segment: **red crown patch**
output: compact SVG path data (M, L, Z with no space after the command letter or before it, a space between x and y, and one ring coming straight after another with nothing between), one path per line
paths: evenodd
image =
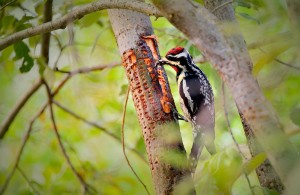
M176 55L182 52L184 49L183 47L176 47L172 49L167 52L166 56L169 55Z

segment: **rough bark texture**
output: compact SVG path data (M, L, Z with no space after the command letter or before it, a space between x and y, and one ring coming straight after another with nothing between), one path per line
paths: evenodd
M240 55L241 51L237 45L232 45L232 43L226 36L226 28L218 24L216 17L200 5L196 6L189 1L181 1L171 0L167 1L161 0L152 0L166 18L189 38L204 54L210 61L230 90L238 108L245 118L246 121L250 126L254 134L266 153L269 159L282 181L291 173L299 161L299 156L296 150L282 130L274 111L266 100L251 73L251 62Z
M167 79L164 69L156 69L154 66L159 57L159 53L155 36L154 35L149 17L141 13L127 10L109 10L109 16L118 45L119 49L130 85L132 96L142 130L147 151L154 184L155 188L156 194L172 194L178 184L187 179L191 181L191 174L186 169L187 161L184 147L182 142L178 124L174 119L170 109L170 103L174 105ZM177 153L180 157L176 163L170 161L165 157L171 153ZM189 188L193 189L193 184L192 182L189 182ZM194 193L192 189L189 193Z
M282 192L284 187L280 179L270 163L270 162L267 158L256 170L256 172L261 185L261 186L265 187L269 189L274 189L278 191L278 192ZM235 25L238 25L236 20L235 15L233 8L232 3L228 3L227 4L228 0L205 0L204 3L205 7L213 13L218 19L226 24L226 22L230 22ZM259 143L255 139L254 133L250 127L247 123L243 115L239 110L239 112L245 133L247 139L248 145L250 151L252 156L255 156L263 151ZM235 28L235 30L232 34L228 34L228 40L232 42L232 45L237 45L240 51L241 51L240 55L244 57L245 61L249 61L249 65L252 64L245 42L242 35L239 31L239 28ZM252 71L252 67L248 67L251 69Z

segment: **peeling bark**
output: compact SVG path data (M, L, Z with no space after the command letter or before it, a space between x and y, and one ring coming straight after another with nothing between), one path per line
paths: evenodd
M244 58L248 65L252 65L251 59L249 54L244 40L242 35L239 30L234 11L231 3L227 3L229 0L204 0L204 4L206 8L212 12L216 17L226 25L226 23L230 23L237 27L233 33L228 34L228 38L232 45L237 45L237 47L241 51L240 55ZM269 189L276 189L279 193L283 191L284 187L280 179L271 164L267 158L256 170L256 172L261 186L265 187ZM246 120L240 110L239 113L247 140L249 149L252 156L255 156L263 151L259 143L255 139L254 133L249 125L248 125ZM252 66L248 67L252 70Z
M186 153L181 138L178 122L174 119L170 109L170 105L175 106L168 83L167 77L163 67L155 68L155 62L160 58L156 38L153 34L151 23L149 17L141 13L127 10L109 10L109 16L122 58L124 67L129 81L131 92L136 110L146 146L154 185L156 194L173 194L177 185L186 180L190 181L187 185L192 194L194 191L190 173L187 169L187 164ZM168 160L167 156L173 153L179 154L176 162Z
M227 30L218 24L217 19L207 10L200 5L196 6L188 1L181 1L171 0L167 1L159 0L152 0L157 7L168 20L188 37L196 46L200 50L201 50L217 71L222 79L227 85L230 90L238 108L245 118L246 121L250 126L257 139L266 153L269 159L282 181L284 182L288 175L292 173L294 169L299 162L299 155L295 148L290 142L284 133L271 106L265 98L252 75L250 67L252 66L251 62L240 55L241 51L236 45L232 45L231 41L225 35Z

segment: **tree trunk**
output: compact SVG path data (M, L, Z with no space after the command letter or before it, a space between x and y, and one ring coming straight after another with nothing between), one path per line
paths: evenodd
M164 69L160 67L155 68L155 62L160 58L156 38L153 34L153 31L149 17L144 14L128 10L115 9L109 11L109 15L113 30L118 44L119 50L123 60L123 64L129 81L131 92L144 138L148 155L153 181L155 188L156 194L173 194L178 184L186 180L190 181L184 183L188 185L190 195L194 193L193 181L191 183L191 174L187 169L187 161L186 154L181 137L178 122L174 119L170 108L170 104L174 105L167 79ZM172 154L176 155L176 161L172 161Z
M242 51L237 45L232 45L233 43L225 36L226 32L226 28L218 25L217 18L200 5L196 5L189 1L181 1L171 0L167 1L159 0L152 0L157 7L168 20L188 37L196 46L210 61L230 90L239 110L243 115L247 124L249 124L255 136L266 153L271 163L282 181L284 182L288 175L292 173L294 169L299 162L299 156L294 146L292 145L283 131L272 108L266 100L252 75L251 70L252 62L240 55Z
M204 4L207 9L212 13L220 20L224 22L224 25L231 25L238 26L233 8L232 3L228 3L227 4L228 0L204 0ZM267 158L256 170L257 175L261 186L265 187L269 189L274 189L278 191L278 192L282 192L284 188L282 183L280 179ZM245 133L247 140L249 149L252 156L255 156L263 151L259 143L255 139L254 133L250 127L247 123L243 115L239 110L239 112ZM232 42L232 45L237 45L240 51L241 51L240 55L247 61L249 65L252 65L251 59L248 52L244 39L242 35L239 31L239 28L235 28L235 32L228 34L228 40ZM252 70L252 66L248 67Z

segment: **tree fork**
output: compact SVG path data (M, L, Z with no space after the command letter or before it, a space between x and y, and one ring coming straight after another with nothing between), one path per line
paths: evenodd
M144 14L133 11L125 10L109 10L109 15L112 26L122 57L123 64L129 81L131 92L142 131L148 155L149 162L156 194L173 194L177 186L184 181L189 181L184 183L190 194L194 194L194 188L190 173L187 169L187 163L186 154L181 137L178 123L171 113L170 104L174 105L174 103L168 83L167 77L163 67L155 68L155 63L159 58L159 52L156 39L153 32L149 17ZM169 154L176 154L176 161L172 161Z

